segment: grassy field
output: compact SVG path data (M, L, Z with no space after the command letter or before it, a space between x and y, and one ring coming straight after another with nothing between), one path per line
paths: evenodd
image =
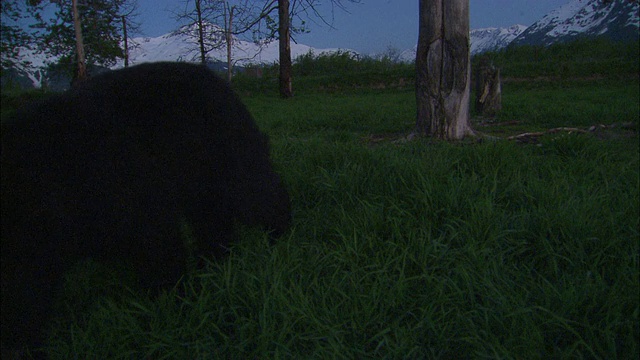
M240 91L262 129L271 136L274 163L286 182L293 200L294 228L272 247L259 231L241 228L242 241L233 247L231 256L158 297L144 296L108 279L103 292L92 286L104 271L89 264L70 276L62 308L75 308L55 324L50 346L52 358L191 359L307 359L420 358L439 359L482 358L499 359L634 359L640 350L640 297L639 150L638 126L640 100L638 73L624 77L620 73L588 78L553 79L529 77L504 82L503 111L496 119L474 119L474 129L484 136L453 144L425 139L403 141L414 125L415 101L412 89L301 89L288 101L250 85ZM587 132L561 131L515 141L504 138L526 132L537 132L559 127L575 127ZM303 78L293 87L319 83ZM591 125L609 125L590 131Z

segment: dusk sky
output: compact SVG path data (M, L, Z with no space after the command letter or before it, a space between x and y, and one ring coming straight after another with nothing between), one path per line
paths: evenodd
M359 4L345 0L341 0L347 11L336 7L332 12L331 0L317 0L322 4L317 10L334 28L330 27L317 18L306 19L310 34L294 34L294 41L319 49L332 48L351 49L363 54L370 54L383 52L389 48L404 50L416 47L418 32L418 0L360 0ZM580 0L470 0L470 23L471 29L491 27L507 27L517 24L529 26L551 11L571 1L588 1ZM132 36L158 37L179 28L182 24L177 22L174 14L185 8L185 0L137 0L139 14L136 20L141 24L141 33ZM193 8L193 0L188 0Z
M348 48L365 54L384 51L391 46L401 50L414 47L417 42L418 0L362 0L360 4L351 3L347 0L342 0L349 13L336 8L332 15L330 0L322 0L323 5L319 10L330 23L332 18L334 30L316 20L307 21L311 33L294 36L297 42L317 48ZM515 24L530 25L552 10L570 1L568 0L470 0L470 15L471 29L490 27L507 27ZM184 0L138 0L139 14L138 20L141 24L143 36L155 37L170 32L180 25L173 19L171 11L184 8Z

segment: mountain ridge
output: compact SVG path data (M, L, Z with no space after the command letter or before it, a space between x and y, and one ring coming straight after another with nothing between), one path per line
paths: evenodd
M530 26L512 41L511 45L538 45L547 46L555 43L571 41L581 37L587 37L604 36L617 41L638 41L638 31L640 27L639 3L627 0L615 0L605 3L600 0L572 0L550 12Z
M527 29L527 26L517 24L506 28L500 28L492 27L488 28L476 29L470 31L470 37L471 47L470 51L472 55L488 51L493 51L498 50L507 46L523 32Z
M138 37L131 40L135 44L130 50L129 59L130 63L135 64L145 62L170 61L182 61L195 62L199 61L198 45L195 30L189 29L188 25L177 30L157 37ZM252 64L270 64L278 61L279 57L278 41L256 43L234 38L232 48L232 60L235 66L244 66ZM316 54L330 53L341 51L356 52L350 49L330 48L320 49L297 43L291 43L291 55L293 59L312 51ZM207 60L214 62L226 62L226 44L220 40L215 48L207 53ZM216 25L208 24L205 29L209 39L213 38L222 39L222 29ZM124 60L120 58L112 69L124 67Z

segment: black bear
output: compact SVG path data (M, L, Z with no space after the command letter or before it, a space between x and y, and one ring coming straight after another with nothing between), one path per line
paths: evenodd
M251 115L228 84L203 66L180 63L155 63L140 65L100 75L74 89L21 110L2 125L2 242L1 246L2 274L2 351L42 344L41 331L49 316L52 297L65 271L82 259L128 262L137 273L143 285L153 287L175 283L185 270L186 252L180 233L180 222L189 222L196 239L195 255L209 256L222 254L234 232L235 222L262 227L274 236L281 235L291 224L290 200L286 189L270 163L268 139L257 127Z

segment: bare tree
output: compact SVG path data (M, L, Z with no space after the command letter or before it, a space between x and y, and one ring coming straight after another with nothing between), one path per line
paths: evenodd
M417 107L416 134L429 136L449 140L459 139L474 133L470 126L469 113L470 89L469 20L469 0L419 0L419 35L416 59L416 93Z
M292 66L290 42L291 35L290 28L289 0L278 0L278 14L279 24L278 28L279 40L279 86L280 96L283 98L289 98L293 96L292 83Z
M320 0L279 0L266 0L262 6L255 7L255 2L249 6L246 0L244 8L251 8L250 16L245 18L243 25L237 27L231 32L235 35L251 30L255 37L268 41L277 37L279 42L279 86L281 98L289 98L293 96L292 79L291 39L293 34L307 31L305 25L304 18L320 19L325 25L332 26L319 11ZM331 0L332 15L336 7L342 10L346 10L342 0ZM278 21L273 20L272 13L278 11ZM346 0L352 3L361 3L361 0ZM297 20L300 25L294 25L293 19ZM262 23L266 24L262 28Z
M320 4L320 0L294 0L290 6L290 0L278 0L278 19L279 23L278 30L279 37L280 77L279 81L280 87L280 96L284 98L289 98L293 96L292 83L292 68L290 43L291 37L291 19L295 17L301 20L303 25L302 30L304 30L304 21L302 17L319 19L328 26L332 26L318 10ZM332 15L336 7L342 10L347 11L342 0L331 0L332 10ZM361 3L361 0L347 0L353 3Z
M230 48L233 42L233 36L249 33L253 34L254 42L263 44L277 38L279 42L280 80L280 94L284 99L293 96L291 76L292 67L290 42L293 34L306 31L304 18L320 19L324 24L332 26L330 22L319 12L320 0L267 0L263 2L252 0L236 0L232 6L230 1L216 0L192 0L199 4L195 10L188 10L176 15L176 20L183 21L200 28L198 18L207 19L208 23L217 24L221 16L224 20L222 30L217 29L217 33L207 31L198 41L201 47L201 53L207 53L222 46L222 39L226 39L228 67L232 66L230 59ZM336 8L346 10L342 0L331 0L332 14ZM179 31L183 33L189 32L189 27L185 26ZM362 0L345 0L352 3L360 3ZM271 15L278 10L277 20ZM186 4L188 8L191 0L187 0Z
M247 37L250 33L254 35L252 39L257 45L263 36L255 36L255 34L267 33L261 29L261 23L269 12L277 7L272 6L273 0L261 4L253 0L238 0L234 1L220 0L186 0L185 9L175 14L176 20L185 24L176 33L195 38L198 45L198 51L200 62L205 63L209 58L209 52L226 47L227 76L229 81L231 80L233 66L238 61L247 59L232 59L232 51L236 37L241 36Z
M208 53L222 46L219 36L220 31L215 27L212 26L214 23L213 19L222 14L221 1L205 0L186 0L184 4L184 10L175 14L176 20L185 24L173 34L182 34L191 37L195 37L198 48L198 54L199 60L202 64L206 64ZM193 8L190 7L193 3Z
M133 34L140 32L140 24L134 20L138 16L137 9L137 2L134 0L130 0L125 3L121 9L121 15L120 15L122 23L123 39L124 68L129 66L129 48L130 50L129 37Z
M233 27L233 23L235 6L230 6L227 2L224 5L224 24L225 38L225 42L227 46L227 81L231 82L233 72L232 57L233 36L231 30Z

